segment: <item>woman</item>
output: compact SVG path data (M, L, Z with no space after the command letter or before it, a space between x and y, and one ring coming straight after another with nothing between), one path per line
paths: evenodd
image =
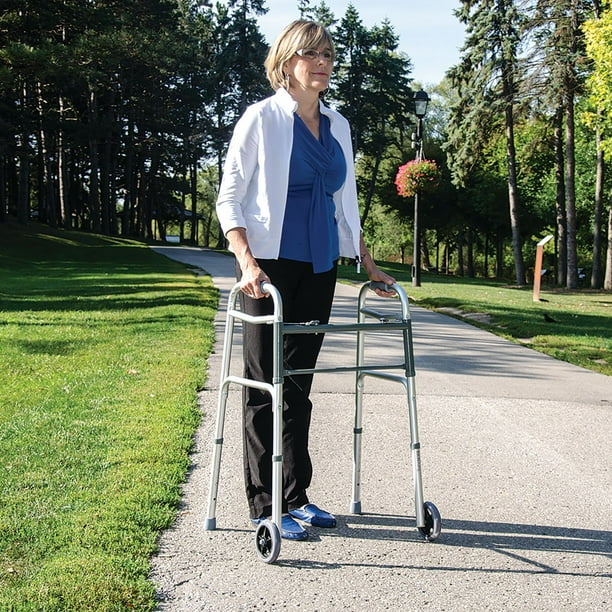
M328 323L336 279L337 260L341 256L355 258L363 265L370 279L390 285L396 281L378 268L370 257L361 235L349 124L344 117L320 103L320 96L328 87L335 55L333 43L327 30L317 23L301 20L289 24L270 48L265 64L268 78L276 94L249 107L238 122L230 144L217 203L218 218L236 259L236 273L241 285L241 310L253 315L271 314L274 305L261 290L263 281L274 284L282 296L284 321L299 322L315 320ZM333 515L310 503L306 493L313 475L308 443L312 405L309 397L313 375L300 375L284 379L283 436L283 510L281 536L299 541L309 536L302 524L331 528L337 523ZM251 519L255 523L272 514L272 400L267 392L245 387L243 397L245 481ZM272 382L272 331L269 325L243 325L244 377ZM287 369L314 369L324 335L320 334L286 336L284 351ZM390 296L392 292L376 290L379 295Z

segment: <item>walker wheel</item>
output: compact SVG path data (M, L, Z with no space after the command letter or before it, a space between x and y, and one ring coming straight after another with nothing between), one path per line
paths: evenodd
M441 531L441 516L436 506L431 502L424 502L425 526L417 528L424 536L427 541L433 541L437 539Z
M275 523L267 518L258 525L255 535L255 543L257 552L259 559L266 563L270 564L275 562L280 552L281 544L281 539L279 530Z

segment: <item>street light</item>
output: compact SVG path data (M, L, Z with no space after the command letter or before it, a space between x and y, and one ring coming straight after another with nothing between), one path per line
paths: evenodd
M421 120L426 114L428 105L430 99L427 93L423 90L419 90L414 96L415 115Z
M412 135L412 146L416 151L416 159L420 162L423 158L423 139L422 135L423 119L425 117L430 99L427 93L421 89L414 94L414 113L418 119L417 126L417 133ZM414 243L413 254L412 277L412 287L418 287L421 285L420 278L420 246L419 223L419 194L417 190L414 196Z

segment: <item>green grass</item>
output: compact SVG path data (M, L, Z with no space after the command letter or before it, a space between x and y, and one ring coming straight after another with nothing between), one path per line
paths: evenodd
M208 277L197 277L180 264L157 255L141 243L86 234L56 231L34 226L26 229L0 224L0 563L0 610L153 610L154 588L148 580L149 564L160 531L172 522L189 461L193 433L198 424L197 389L205 383L206 361L214 336L212 324L218 296Z
M27 229L0 224L0 611L154 609L154 587L148 579L150 558L160 531L172 523L188 463L193 434L200 420L195 391L205 383L206 360L213 344L213 321L218 297L208 277L197 277L179 264L157 255L141 243L95 235L57 231L37 225ZM542 291L545 302L533 304L531 290L512 288L499 283L425 275L420 289L411 287L408 267L390 263L384 267L404 284L413 301L429 308L451 307L466 312L483 312L492 316L487 328L565 360L612 375L611 293ZM340 277L364 281L351 267L341 267ZM544 313L557 320L547 324Z
M470 323L564 361L608 375L612 375L612 292L586 290L566 291L543 287L540 294L541 302L534 302L532 287L518 288L499 282L429 274L423 274L420 287L412 287L409 266L398 264L380 264L381 268L394 276L403 286L414 304L460 317L464 313L481 313L489 316L489 320L485 322L470 320ZM340 266L339 276L351 280L364 280L364 275L357 276L354 267Z

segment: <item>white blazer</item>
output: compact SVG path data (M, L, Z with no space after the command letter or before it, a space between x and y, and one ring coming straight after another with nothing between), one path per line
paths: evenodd
M224 233L236 227L245 227L250 248L255 258L278 259L288 188L289 168L293 142L293 122L297 104L286 90L281 88L273 95L247 108L235 127L224 165L224 171L216 206L218 218ZM345 156L347 172L344 184L334 195L339 236L339 254L344 257L359 258L360 223L352 146L348 121L339 113L320 103L320 112L329 117L331 132L340 145Z

